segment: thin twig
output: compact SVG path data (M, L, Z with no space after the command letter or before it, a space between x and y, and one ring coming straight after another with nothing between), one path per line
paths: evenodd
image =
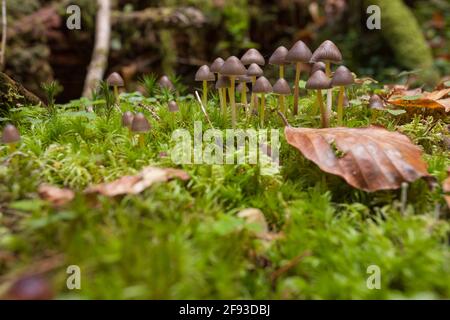
M1 43L0 60L0 64L1 70L3 70L5 65L5 56L7 37L7 13L6 0L2 0L2 38Z
M198 91L195 91L195 94L199 103L201 107L201 109L205 116L211 127L214 128L214 127L211 121L207 112L206 113L206 109L202 102L202 101L198 93Z
M277 111L278 114L281 118L286 127L290 127L290 125L286 117L285 116L281 111Z

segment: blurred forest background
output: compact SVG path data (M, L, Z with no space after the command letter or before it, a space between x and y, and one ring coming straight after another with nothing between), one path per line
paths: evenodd
M165 74L181 77L184 84L193 86L192 79L198 66L210 62L218 56L241 55L247 48L255 47L268 57L280 44L289 47L298 39L305 41L314 50L324 39L332 39L340 48L344 57L344 64L359 75L371 76L378 80L398 83L422 70L422 80L433 83L450 72L450 0L194 0L113 0L111 51L109 55L107 72L118 71L124 76L129 90L139 88L136 81L144 73ZM61 103L80 97L94 44L95 32L96 1L90 0L7 0L8 10L8 36L5 72L24 84L30 90L43 97L41 83L56 79L64 88L64 92L58 97ZM369 4L378 4L382 9L382 30L368 30L366 26L367 15L366 10ZM66 29L67 7L72 4L80 5L82 24L82 30L70 30Z

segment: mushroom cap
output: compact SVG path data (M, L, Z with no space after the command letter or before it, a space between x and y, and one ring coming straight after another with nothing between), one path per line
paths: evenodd
M174 86L173 84L169 78L165 75L164 75L159 79L158 83L161 88L164 88L172 90L176 88Z
M174 101L170 101L168 104L168 108L170 112L178 112L179 110L179 108L176 102Z
M336 70L331 81L331 85L334 86L345 86L353 84L354 82L353 74L351 72L348 68L344 66L339 66Z
M311 70L310 75L311 75L317 71L318 70L322 70L324 73L326 70L326 64L320 61L315 63L314 63Z
M241 75L243 76L238 76L236 79L238 83L248 83L252 81L251 77L250 77L246 75Z
M369 100L369 107L373 109L384 109L384 106L383 101L379 95L375 94L371 96Z
M5 126L2 133L2 137L1 142L5 144L11 144L19 142L21 138L18 130L14 125L10 124L9 124Z
M134 132L141 133L148 132L151 128L150 124L144 115L145 114L139 113L135 115L132 122L131 131Z
M236 88L236 91L241 93L243 92L244 84L242 81Z
M273 91L272 85L271 84L268 79L263 76L262 76L258 78L253 87L253 92L256 93L269 93Z
M330 80L322 70L318 70L309 78L306 84L306 89L317 89L315 90L323 89L327 89L331 88L331 82Z
M219 76L215 86L216 89L227 88L231 87L231 83L229 77L220 75Z
M195 76L195 81L215 81L215 77L214 73L211 72L209 67L206 65L202 65L198 70Z
M286 48L287 47L281 46L277 48L269 59L269 64L276 65L285 65L289 63L286 61L286 57L288 53L288 49Z
M122 116L122 126L126 127L131 128L132 122L133 122L134 114L130 111L126 111Z
M245 65L249 65L253 63L258 64L256 65L264 66L265 64L265 59L257 49L252 48L248 50L247 51L241 58L241 62Z
M342 60L342 55L340 51L336 45L331 41L330 40L326 40L316 49L312 55L310 62L327 61L334 63L340 63Z
M227 59L223 65L220 70L221 75L232 76L236 76L245 75L247 72L247 70L240 60L236 57L232 56Z
M109 86L123 87L124 85L124 81L122 77L116 72L112 72L108 77L106 81Z
M213 62L210 67L210 71L214 73L219 73L220 69L223 65L225 62L222 58L218 57Z
M258 64L254 63L252 63L248 68L247 72L247 76L254 77L254 76L259 77L263 75L263 71Z
M284 78L281 78L277 80L277 81L273 86L273 91L275 94L284 95L289 95L291 94L291 90L289 84Z
M311 60L312 54L311 50L309 48L303 41L299 40L292 47L288 52L285 59L289 62L298 63L300 62L307 63Z

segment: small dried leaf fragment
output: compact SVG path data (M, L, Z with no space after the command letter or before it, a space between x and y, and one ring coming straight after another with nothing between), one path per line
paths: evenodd
M145 167L141 172L134 176L125 176L111 182L92 186L86 189L85 193L92 194L99 194L110 197L129 194L138 194L148 188L152 185L159 182L166 182L176 178L185 181L191 179L185 171L177 169L169 168Z
M324 171L342 177L347 183L356 188L369 192L399 188L403 182L412 182L420 178L429 176L426 163L421 158L422 153L419 147L415 145L404 135L397 132L391 132L383 128L374 126L366 128L336 128L314 129L285 127L285 135L288 143L295 147L307 158L319 166Z
M72 190L65 188L61 188L54 186L44 184L39 186L38 193L41 199L48 201L55 206L62 206L70 202L75 198L75 194Z
M244 219L246 223L256 225L260 229L255 233L256 237L263 240L270 241L280 238L280 234L269 231L269 227L267 223L266 219L262 211L258 209L254 208L249 208L243 210L239 212L237 216L242 219Z

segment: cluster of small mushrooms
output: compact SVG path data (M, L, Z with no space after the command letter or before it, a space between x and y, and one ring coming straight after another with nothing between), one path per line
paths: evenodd
M345 87L354 84L354 77L348 68L340 65L332 75L331 64L338 64L342 62L342 54L335 44L329 40L325 40L313 54L304 41L297 41L289 50L283 46L278 47L269 58L268 64L279 66L279 78L273 86L264 75L262 68L266 63L262 54L254 48L249 49L240 59L233 55L225 60L218 58L209 66L204 65L199 68L195 76L195 80L203 82L203 105L207 103L208 82L216 82L215 87L218 91L221 108L226 116L227 98L227 88L231 107L231 115L233 127L235 127L238 113L236 108L235 95L235 86L238 82L237 91L241 92L241 104L247 108L247 84L251 83L250 110L260 116L261 126L263 126L265 117L265 95L271 93L278 94L279 108L282 113L288 113L285 97L291 95L291 88L285 77L285 69L288 64L295 64L294 95L292 113L297 116L299 103L299 86L302 64L312 64L312 70L305 89L317 90L317 100L320 107L322 127L328 127L330 123L330 118L332 103L332 87L339 87L339 93L337 111L337 126L343 126L343 109L345 97ZM323 102L322 92L327 89L327 103L326 108Z
M264 75L263 68L266 62L263 56L257 49L251 48L240 59L234 56L224 59L216 58L210 66L204 65L199 68L194 79L203 83L203 94L202 103L206 108L208 93L208 82L215 82L215 87L219 96L223 117L227 117L227 92L231 109L232 126L236 127L238 112L236 102L236 91L240 92L241 98L241 105L246 109L248 105L247 94L251 84L251 91L249 114L258 114L260 118L260 125L264 126L266 107L266 94L272 93L278 95L279 110L283 115L291 111L293 115L298 115L299 107L300 76L303 64L311 64L310 76L306 83L305 89L317 91L317 102L320 108L321 116L321 125L325 128L330 126L330 118L333 101L333 87L339 88L337 107L337 126L343 126L343 108L346 100L345 87L354 84L354 76L347 67L341 65L332 73L331 64L340 64L342 60L342 54L335 44L329 40L325 40L313 53L303 41L297 41L289 50L283 46L278 47L268 60L268 64L278 66L279 70L279 79L272 85ZM122 114L122 125L128 129L131 137L138 134L140 147L145 145L145 134L150 131L151 126L144 114L128 111ZM13 152L20 141L20 134L15 126L9 124L4 127L1 142L8 145L10 152ZM295 72L293 104L292 111L286 107L286 97L291 95L291 87L285 77L285 67L291 64L295 65ZM120 102L119 88L124 87L124 81L118 73L114 72L106 80L108 86L113 88L116 105ZM374 95L370 98L369 106L375 111L383 108L383 101L378 95ZM162 76L158 81L159 87L172 91L176 88L167 76ZM179 112L179 107L175 101L169 101L168 110L172 113ZM327 104L323 102L322 90L327 90Z

